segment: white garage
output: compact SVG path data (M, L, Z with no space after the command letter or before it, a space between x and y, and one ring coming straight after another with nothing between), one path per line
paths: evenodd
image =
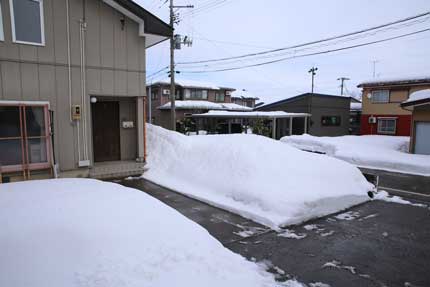
M418 121L416 122L415 123L415 138L413 151L417 154L423 154L430 155L430 122L422 122Z

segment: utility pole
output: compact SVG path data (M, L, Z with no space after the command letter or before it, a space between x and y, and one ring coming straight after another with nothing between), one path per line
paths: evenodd
M316 74L316 72L318 69L317 67L313 67L307 72L310 73L311 73L312 79L312 85L311 92L313 95L314 91L314 78Z
M340 95L343 95L344 93L344 82L351 79L348 78L346 77L341 77L337 79L339 81L340 79L341 83L341 87L340 85L341 91Z
M174 52L175 48L177 48L176 43L177 37L172 35L170 42L170 88L171 110L171 118L172 130L176 132L176 117L175 102L176 98L175 83L175 73ZM174 8L191 8L195 7L191 5L181 6L174 6L173 0L170 0L169 6L170 12L170 25L174 33L174 24L179 22L175 18Z
M376 64L380 61L376 60L374 60L372 61L373 65L373 78L377 77L376 76Z

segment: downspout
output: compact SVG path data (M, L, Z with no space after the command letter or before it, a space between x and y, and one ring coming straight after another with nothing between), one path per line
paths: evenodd
M85 161L80 164L82 166L89 166L88 159L88 152L87 133L87 129L86 96L86 69L85 46L85 42L86 20L86 8L85 10L86 1L83 1L83 17L80 22L80 51L81 79L81 100L82 112L81 116L82 120L82 124L83 154L83 160Z
M71 65L71 56L70 35L70 19L69 0L66 0L66 19L67 41L67 58L68 80L68 88L69 110L69 121L72 126L74 122L72 118L72 92ZM79 125L79 122L77 122L77 130L78 152L78 163L81 159L80 144Z

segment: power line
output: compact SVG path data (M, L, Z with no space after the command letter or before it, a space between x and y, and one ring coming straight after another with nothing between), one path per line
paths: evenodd
M392 37L365 43L353 45L335 49L317 52L287 57L270 61L254 64L248 65L229 68L201 71L181 71L181 73L201 73L218 72L236 70L252 67L254 67L266 65L284 61L297 58L301 58L311 56L331 53L351 49L366 46L393 40L418 34L430 31L430 28L417 31Z
M374 36L379 33L388 31L389 30L397 30L402 28L411 26L417 24L422 23L428 20L428 18L406 23L393 27L387 27L381 30L374 31L344 39L340 39L334 42L322 43L318 45L314 45L310 47L304 47L300 49L296 49L272 54L255 56L251 58L241 59L243 58L237 59L228 60L221 62L215 62L208 64L195 64L185 65L189 68L201 68L218 65L222 66L229 65L239 62L250 61L255 61L259 60L275 58L291 54L295 54L309 50L313 50L319 48L341 44L369 37ZM207 39L205 40L212 41Z
M401 23L407 22L415 19L424 17L430 15L430 12L420 14L395 21L380 25L348 33L319 40L291 46L264 51L255 53L251 53L232 57L228 57L215 59L203 60L197 61L183 62L177 63L183 65L196 64L225 61L228 60L245 58L255 56L268 54L281 51L312 45L337 39L355 35L391 26Z

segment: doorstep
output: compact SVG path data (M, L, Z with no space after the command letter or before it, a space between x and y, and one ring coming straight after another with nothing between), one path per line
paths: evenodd
M145 162L127 161L111 161L109 162L102 162L96 163L90 168L89 173L89 177L99 179L108 179L124 177L140 175L144 173L145 167Z

